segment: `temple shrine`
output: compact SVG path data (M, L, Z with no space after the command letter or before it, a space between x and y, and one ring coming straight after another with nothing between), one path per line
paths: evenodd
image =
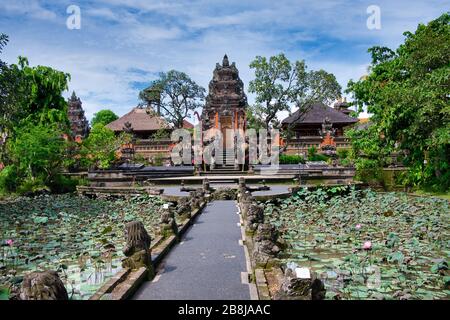
M71 97L68 100L68 116L70 124L71 134L72 138L77 141L81 140L87 137L89 133L89 123L85 116L84 111L82 107L82 103L80 98L76 96L75 92L73 92Z
M224 147L226 142L234 137L227 136L231 131L226 129L239 130L245 130L246 124L246 119L247 97L244 91L244 85L239 76L239 72L234 61L231 65L226 54L221 64L217 63L213 74L213 78L209 84L209 93L206 99L206 103L201 116L203 130L207 130L213 128L220 130L222 133Z

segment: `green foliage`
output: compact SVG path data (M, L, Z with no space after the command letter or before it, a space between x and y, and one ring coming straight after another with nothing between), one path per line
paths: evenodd
M80 184L80 180L69 178L71 177L66 177L62 174L58 174L50 181L49 186L50 189L52 193L67 193L74 192L76 191L76 187Z
M119 118L113 111L106 109L107 110L102 110L94 114L94 116L91 122L91 125L94 126L97 124L101 124L105 126Z
M0 132L6 135L6 142L0 146L0 161L4 162L8 167L14 168L14 176L11 168L3 175L8 175L8 179L4 179L3 192L30 190L43 188L50 183L58 171L62 169L62 164L65 159L66 142L62 139L63 133L68 131L69 125L67 110L67 103L61 93L67 89L67 83L70 78L68 74L44 66L30 67L26 58L19 57L19 63L11 65L2 64L0 72L0 106L2 113L0 120Z
M1 171L0 172L0 194L4 193L5 194L15 191L17 186L17 170L15 166L11 165L6 167Z
M23 118L19 121L19 125L31 122L37 124L47 124L57 123L60 129L64 130L68 128L67 102L61 93L68 89L68 80L70 80L70 75L44 66L30 67L27 58L19 57L19 67L22 77L21 81L24 81L27 91L21 106L26 112Z
M4 294L1 289L9 286L30 271L41 270L57 270L70 296L73 288L77 289L73 294L73 299L87 299L105 282L121 269L121 260L124 256L122 251L125 243L124 227L125 223L134 220L141 221L153 239L155 238L160 218L159 210L164 203L161 198L148 196L131 197L126 199L92 199L69 194L62 195L45 195L33 197L20 197L0 202L0 263L2 275L0 279L0 300ZM4 246L5 242L10 239L14 241L12 246ZM92 277L100 275L99 281L92 281Z
M339 97L341 93L341 88L333 74L328 73L323 70L315 71L307 71L307 67L304 61L298 61L291 63L283 53L269 58L258 56L250 63L250 68L255 70L255 79L250 82L249 87L249 92L256 94L255 103L252 116L256 118L251 124L257 124L262 125L266 128L280 125L276 114L281 111L291 111L291 107L298 107L301 111L299 117L303 115L309 105L313 103L320 102L329 103Z
M294 164L305 163L305 161L303 157L299 155L292 155L282 154L279 156L279 160L280 164Z
M112 130L100 123L93 126L88 137L83 142L81 153L84 165L90 167L105 169L109 168L115 160L115 152L120 147L120 143Z
M152 164L155 166L162 166L163 164L163 162L165 158L164 154L156 154L153 159Z
M327 299L402 299L406 289L411 299L448 299L449 295L446 276L448 272L448 223L449 201L428 197L411 197L404 193L377 193L369 189L359 190L344 185L330 188L318 188L314 190L302 189L296 194L286 199L264 202L264 221L277 227L286 246L277 259L284 265L292 261L301 266L310 267L312 271L326 276ZM370 250L365 250L363 245L370 240Z
M194 82L187 74L176 70L172 70L166 73L162 72L157 80L153 81L150 87L140 92L139 98L150 107L157 103L161 111L161 115L165 117L168 122L173 124L177 128L183 128L183 120L187 118L190 113L203 106L203 102L205 97L205 89Z
M152 138L156 140L169 139L170 139L170 131L166 129L162 128L160 128L153 134Z
M61 169L61 166L65 157L66 142L63 138L63 133L54 125L37 125L27 124L17 130L14 139L9 139L7 145L8 152L11 162L16 170L16 187L19 192L32 190L49 185L58 174ZM11 192L11 188L8 188Z
M448 93L450 89L450 14L446 13L426 25L420 24L415 33L405 32L406 40L395 52L387 48L375 47L370 49L372 56L372 65L368 76L357 82L349 81L348 92L353 93L359 112L367 107L367 111L372 114L371 120L372 124L366 132L353 131L349 135L355 150L354 155L356 163L360 152L367 159L378 162L379 167L383 165L387 154L394 151L404 152L404 162L410 169L407 181L412 185L444 190L449 189L450 127L450 106Z
M350 154L350 150L348 149L347 149L340 148L336 150L336 153L339 159L346 159L348 158Z
M308 161L325 161L325 162L329 160L329 157L325 155L317 153L318 151L318 149L314 146L313 146L308 149Z

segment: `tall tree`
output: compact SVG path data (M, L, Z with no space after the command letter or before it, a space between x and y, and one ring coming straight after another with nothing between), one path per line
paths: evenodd
M278 124L277 114L282 111L287 111L290 113L292 108L299 107L298 117L301 118L312 103L322 102L328 104L339 97L341 93L341 88L334 75L323 70L313 71L307 71L307 67L304 60L291 63L283 53L269 58L258 56L250 63L250 68L255 70L255 79L250 82L249 87L249 92L256 94L255 105L251 107L254 112L253 116L259 117L254 121L268 128Z
M177 128L182 128L184 120L196 109L202 107L204 101L206 90L197 84L186 74L175 70L168 71L170 72L160 74L159 79L155 80L148 88L140 92L139 98L150 107L156 103L161 113L168 122L173 124Z
M358 82L349 81L348 91L354 95L355 102L360 112L366 107L368 112L373 114L371 120L373 127L369 133L350 132L353 142L359 146L359 151L365 154L370 154L382 164L382 156L393 151L399 151L404 153L406 165L410 167L408 182L417 185L429 185L439 188L448 189L450 177L448 160L450 156L450 105L449 101L450 83L450 14L446 13L426 25L420 24L415 33L405 32L405 41L396 51L383 47L375 47L368 49L372 56L372 62L369 75ZM374 145L379 152L373 152Z
M106 109L107 110L102 110L94 114L94 116L91 122L91 125L94 126L97 124L107 125L108 124L118 119L119 118L113 111Z

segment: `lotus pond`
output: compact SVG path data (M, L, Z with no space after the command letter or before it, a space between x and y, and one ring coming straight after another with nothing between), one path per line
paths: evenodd
M158 197L142 196L119 200L108 200L94 199L65 194L67 195L49 195L32 198L22 197L6 201L0 201L0 299L8 297L8 287L12 284L21 282L25 272L50 269L58 271L72 299L87 299L107 280L121 269L122 247L124 243L124 223L133 220L139 220L143 222L147 230L154 238L155 227L159 220L158 210L165 203Z
M287 199L264 203L266 219L280 230L282 239L287 246L280 258L282 264L294 263L303 267L309 267L320 275L327 289L327 299L448 299L450 295L449 286L450 280L448 266L450 238L449 227L449 202L442 199L410 196L404 193L380 193L369 190L357 190L347 187L335 187L326 189L320 188L315 191L304 189Z

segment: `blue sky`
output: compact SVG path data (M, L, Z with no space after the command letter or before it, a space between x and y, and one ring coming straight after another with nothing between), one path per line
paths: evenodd
M75 90L82 100L88 118L101 109L109 108L122 116L138 103L137 92L163 71L174 69L186 72L198 83L207 88L215 65L227 53L231 61L235 61L246 87L253 76L249 63L256 55L268 56L283 52L292 60L304 59L310 69L323 69L334 73L344 89L349 79L357 79L366 73L370 60L367 50L370 46L381 45L396 48L403 40L403 32L407 30L414 31L419 23L426 23L450 9L450 0L399 0L395 1L379 0L364 1L334 0L310 1L297 0L275 1L215 0L166 1L152 0L113 0L83 1L63 0L54 1L36 0L0 0L0 32L10 35L10 42L1 59L14 64L20 54L27 57L32 65L47 65L71 74L70 91ZM81 30L69 30L66 26L68 5L78 5L81 10ZM366 11L369 5L378 5L381 11L381 30L369 30L366 25L369 15ZM249 102L254 100L249 94Z

